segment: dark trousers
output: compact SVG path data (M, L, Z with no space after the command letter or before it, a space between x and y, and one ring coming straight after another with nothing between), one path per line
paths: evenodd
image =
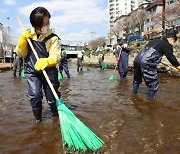
M78 58L77 61L77 72L82 71L83 71L82 59Z
M62 74L63 70L64 70L68 78L70 78L70 75L68 67L68 62L66 61L61 61L59 64L59 70L63 78L63 72Z
M155 67L151 67L147 65L143 64L142 66L140 63L136 63L135 61L134 66L134 79L133 84L135 84L139 86L141 84L142 80L143 77L146 84L149 89L149 91L157 91L158 89L158 81L157 68Z
M25 72L25 76L29 86L28 96L31 100L31 105L33 110L42 109L42 100L43 98L42 89L44 89L44 91L47 102L50 106L51 107L56 107L56 100L43 74L41 73L43 72L33 73L29 73ZM58 79L58 72L56 68L54 68L46 71L50 80L53 85L53 86L59 97L59 99L61 95L59 91L58 93L59 84L60 86Z
M14 60L13 65L13 75L16 76L16 72L18 72L19 77L21 74L21 66L22 64L20 58L18 58Z
M98 58L100 59L98 61L101 69L104 70L104 63L102 58Z

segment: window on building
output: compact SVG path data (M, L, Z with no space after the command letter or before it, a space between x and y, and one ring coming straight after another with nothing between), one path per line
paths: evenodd
M157 9L157 6L153 7L150 11L150 14L155 14Z
M166 3L168 3L168 5L172 4L176 1L174 0L170 0Z

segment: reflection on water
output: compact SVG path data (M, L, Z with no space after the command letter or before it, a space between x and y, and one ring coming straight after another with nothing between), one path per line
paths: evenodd
M105 142L102 152L108 154L131 153L177 153L180 149L179 145L180 135L180 126L179 122L180 112L180 99L179 95L180 87L180 79L159 75L160 79L160 85L156 101L146 98L146 93L147 89L144 83L141 86L137 95L132 94L132 74L128 74L127 79L120 80L117 72L115 73L115 82L109 82L109 78L112 74L113 70L108 70L102 71L97 68L90 68L90 71L85 71L82 73L77 74L75 64L70 64L70 71L72 76L71 80L65 77L61 82L61 88L62 98L65 103L75 114L83 122ZM61 136L58 118L44 120L43 122L37 125L34 123L34 119L29 101L26 96L27 92L27 85L25 79L16 78L12 78L12 72L11 71L0 73L0 145L1 153L50 153L54 154L59 153L63 153L62 149ZM46 110L48 106L45 99L43 101L44 109Z

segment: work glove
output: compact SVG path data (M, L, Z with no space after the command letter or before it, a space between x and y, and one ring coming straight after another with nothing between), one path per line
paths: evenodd
M43 70L47 67L51 67L56 65L56 62L54 58L50 57L48 58L39 58L36 62L34 66L35 70L39 71L42 70Z
M176 68L179 72L180 70L180 65L177 67Z
M116 57L116 61L119 62L119 57Z
M32 38L32 36L30 32L30 30L26 30L22 32L19 38L17 46L17 50L20 52L25 52L27 49L27 40L28 38Z

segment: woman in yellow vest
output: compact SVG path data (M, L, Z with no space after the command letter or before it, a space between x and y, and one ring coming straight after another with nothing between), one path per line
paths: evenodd
M37 7L31 12L30 17L30 21L33 28L30 30L25 31L20 35L18 43L16 49L17 54L21 57L25 58L26 66L25 73L25 77L29 85L28 96L30 99L33 113L36 119L36 123L41 122L42 120L42 102L43 96L42 91L44 90L47 102L51 109L53 116L58 115L56 104L56 100L52 93L50 88L41 70L45 69L57 93L60 98L60 92L58 92L59 86L58 75L58 71L56 65L60 60L60 50L61 50L60 46L59 37L51 31L49 27L50 25L50 18L51 16L47 9L43 7ZM30 47L27 42L27 38L30 38L33 45L39 57L37 61Z

